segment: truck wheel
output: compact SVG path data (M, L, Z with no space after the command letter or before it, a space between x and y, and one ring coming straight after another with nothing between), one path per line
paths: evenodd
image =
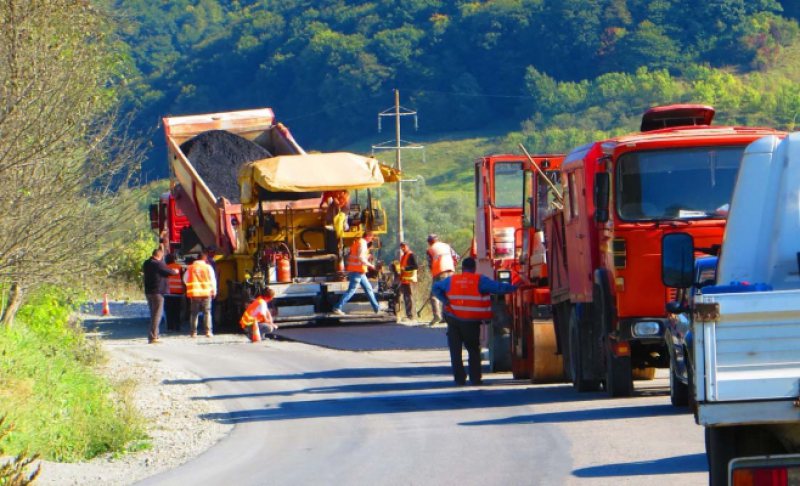
M676 375L674 364L672 359L670 359L670 373L669 377L670 397L671 404L676 407L684 407L688 405L688 385L683 383Z
M705 427L705 437L706 449L709 471L709 486L727 486L728 482L728 468L729 462L735 457L735 427Z
M610 397L628 397L632 395L633 391L633 382L631 366L631 357L627 356L615 357L609 348L606 359L607 364L605 388Z
M581 341L581 335L579 327L579 321L573 306L570 312L569 321L569 352L570 374L574 388L579 392L598 391L600 382L596 380L592 380L584 378L583 368L582 370L583 355L585 354L586 348Z
M502 332L504 328L495 327L494 323L490 323L487 327L488 333L487 340L489 367L491 372L502 372L511 371L511 342L510 335Z

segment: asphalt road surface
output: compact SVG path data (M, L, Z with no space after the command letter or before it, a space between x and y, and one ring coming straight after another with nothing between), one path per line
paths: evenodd
M484 374L485 386L453 387L443 329L394 325L287 329L281 333L292 339L249 344L242 335L224 335L207 338L162 337L162 344L125 346L125 350L194 373L210 391L194 399L219 401L228 412L203 418L235 425L231 434L200 456L178 468L146 479L144 485L293 485L316 484L357 485L675 485L699 485L708 483L702 430L687 413L669 405L667 376L660 372L655 380L636 383L635 398L609 400L601 393L577 393L568 385L536 385L512 380L510 374ZM145 335L143 319L130 321L130 328ZM162 386L182 386L188 382L171 382Z

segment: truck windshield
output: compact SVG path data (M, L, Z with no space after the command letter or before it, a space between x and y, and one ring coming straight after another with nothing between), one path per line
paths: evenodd
M725 219L740 163L745 146L728 147L692 147L627 153L620 157L617 164L615 187L618 214L621 219L632 221L644 221L670 219Z
M495 206L499 208L521 208L523 201L524 178L523 169L523 164L519 162L495 163L494 170L494 178L495 192L494 196Z

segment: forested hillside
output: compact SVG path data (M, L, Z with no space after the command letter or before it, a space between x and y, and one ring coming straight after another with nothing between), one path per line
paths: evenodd
M147 0L114 0L138 74L130 82L129 110L135 113L135 128L152 131L161 115L271 106L307 148L335 149L367 136L376 137L376 114L392 104L392 88L401 89L404 104L419 109L425 133L483 129L498 125L527 128L529 140L536 135L537 150L564 150L588 131L628 128L644 107L663 101L723 102L722 120L790 124L799 105L792 80L799 75L790 69L772 77L762 74L775 66L798 36L799 5L793 0L529 0L469 1L411 0L341 1L229 1L215 0L155 2ZM793 98L777 114L761 103L764 90L786 100L787 92ZM150 176L166 174L158 145L145 170ZM554 126L563 132L541 132Z

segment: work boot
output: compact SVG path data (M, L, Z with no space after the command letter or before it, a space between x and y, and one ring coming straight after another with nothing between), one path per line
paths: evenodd
M343 316L347 314L342 310L337 308L334 308L331 313L335 315Z

